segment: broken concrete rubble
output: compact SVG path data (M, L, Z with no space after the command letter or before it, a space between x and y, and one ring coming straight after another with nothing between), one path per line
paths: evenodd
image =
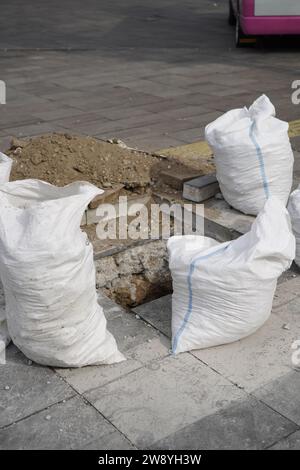
M139 246L132 247L120 253L95 260L96 270L96 277L97 287L119 303L125 306L136 306L148 300L156 298L171 291L171 277L168 265L168 257L165 240L156 240Z

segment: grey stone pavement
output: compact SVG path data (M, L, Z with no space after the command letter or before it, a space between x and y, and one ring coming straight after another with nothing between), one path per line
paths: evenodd
M226 23L226 1L190 0L115 1L75 0L46 2L3 0L1 5L0 34L0 77L7 85L7 105L1 105L0 124L0 148L4 149L9 136L31 136L54 131L83 133L103 138L118 137L130 145L147 150L175 147L203 139L205 125L230 108L248 105L261 93L267 93L274 103L281 118L291 121L300 119L300 108L291 103L291 82L300 78L299 46L281 41L264 41L255 48L236 50L234 46L234 31ZM297 273L283 279L278 287L271 318L255 335L233 344L174 356L169 355L171 302L168 296L138 307L134 312L127 312L106 298L101 298L111 330L128 360L120 365L57 370L32 364L11 344L7 350L7 364L0 366L0 449L135 449L139 448L172 449L300 449L300 374L292 365L292 343L300 338L300 277ZM300 150L299 136L292 141L295 150Z

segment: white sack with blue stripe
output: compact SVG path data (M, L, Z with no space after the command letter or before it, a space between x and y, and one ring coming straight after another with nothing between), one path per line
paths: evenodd
M267 96L263 95L248 108L230 110L205 128L206 139L213 149L216 167L216 173L220 188L225 199L232 207L246 214L257 215L269 196L277 196L286 206L292 185L293 169L294 158L288 134L288 123L275 118L275 108Z
M272 304L278 278L291 264L295 255L295 238L291 230L290 220L287 209L277 198L273 197L266 202L264 207L254 222L250 231L232 242L219 243L210 238L194 235L171 237L168 242L169 263L173 281L172 312L172 349L174 354L186 351L210 347L237 341L253 333L264 324L271 314Z

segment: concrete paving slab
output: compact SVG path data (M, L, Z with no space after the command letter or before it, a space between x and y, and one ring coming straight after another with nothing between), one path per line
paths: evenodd
M202 419L172 434L151 446L151 449L174 450L178 449L197 450L259 450L267 448L279 439L286 436L297 429L296 425L253 398L249 397L244 401L240 401L232 405Z
M15 346L11 345L7 348L6 355L6 365L1 365L0 384L0 427L6 426L12 423L22 419L51 405L73 396L75 392L61 379L51 370L45 367L41 367L35 364L30 364L23 354L15 347Z
M169 351L170 345L168 340L157 332L154 328L150 327L141 319L137 319L135 315L126 311L109 299L102 296L100 302L104 309L108 322L108 328L116 339L119 349L125 356L127 360L124 362L107 366L91 366L78 369L55 369L59 374L66 379L69 384L80 393L91 390L120 378L152 361L169 355Z
M292 366L291 359L291 346L295 340L300 337L300 323L291 325L291 330L287 330L283 328L284 324L289 323L288 319L283 320L273 313L269 320L254 334L242 340L230 344L203 350L193 351L194 355L227 378L232 382L250 392L287 373L291 370Z
M0 430L0 448L3 449L36 450L34 449L57 450L62 449L66 450L87 448L100 450L110 446L110 437L111 435L113 447L119 448L130 448L130 443L121 434L117 435L114 427L109 423L92 407L79 397L75 397L62 403L60 403L40 412L4 429Z
M86 397L97 409L138 447L144 448L180 429L228 405L233 401L245 398L243 392L189 354L183 354L176 358L170 357L159 360L112 383L87 393Z
M300 386L300 371L293 371L280 377L276 380L269 383L255 391L253 393L259 400L265 403L274 410L300 426L300 398L299 394Z
M143 318L147 322L155 328L165 335L170 338L171 337L171 333L172 301L171 295L166 295L150 302L146 303L134 308L133 311Z
M300 276L295 276L287 282L283 282L277 290L276 290L273 301L273 312L275 313L281 309L281 308L286 306L295 299L300 298Z
M55 125L50 122L48 123L44 123L28 125L23 125L19 127L10 127L5 129L5 135L8 135L22 138L25 137L31 137L49 133L56 132L61 132L63 133L67 131L62 127Z
M234 234L239 235L246 233L250 230L252 224L255 219L253 216L246 215L234 209L224 200L218 200L213 198L206 202L205 207L205 218L209 221L213 222L226 229Z
M291 332L294 336L294 340L300 339L299 329L300 325L300 298L298 295L296 298L292 299L288 302L280 307L274 309L274 314L280 318L283 324L288 324ZM281 283L278 289L278 294L280 299ZM291 280L286 281L288 284L292 281L296 279L295 277ZM285 286L285 290L289 285Z
M281 440L268 449L271 450L300 450L300 431L296 431L298 432L293 433L285 439Z

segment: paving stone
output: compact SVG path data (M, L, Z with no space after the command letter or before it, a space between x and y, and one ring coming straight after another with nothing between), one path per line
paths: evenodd
M269 406L274 410L281 414L300 426L300 398L299 394L300 386L300 371L294 371L282 376L276 380L270 382L264 386L253 392L254 395Z
M204 140L204 127L206 126L201 126L201 124L200 124L195 127L189 128L190 129L179 130L173 133L173 132L168 133L168 134L171 138L172 136L176 137L184 142L189 143L197 142L200 140ZM210 120L209 120L205 122L207 124L212 121Z
M112 439L111 445L119 447L130 448L130 443L120 434L118 437L114 427L109 423L93 408L79 397L75 397L63 403L59 403L48 408L0 431L0 449L7 449L32 450L41 449L45 450L74 449L95 449L100 450L110 448L110 435Z
M220 192L219 184L216 178L215 174L209 174L207 175L198 177L191 180L185 182L183 186L183 198L196 202L202 202L214 196Z
M273 312L275 313L281 308L285 306L294 300L300 297L300 275L291 279L286 282L282 283L275 293L273 303Z
M52 123L53 122L48 122L50 123L42 123L38 124L26 125L18 127L9 128L5 129L6 136L7 135L11 135L19 137L36 136L41 135L46 133L59 132L65 132L65 129Z
M169 118L185 120L185 119L196 116L200 123L204 118L201 116L209 115L214 111L207 106L192 106L194 105L178 106L167 110L163 110L163 106L161 107L160 112L160 116L165 116L167 120Z
M289 324L290 328L291 334L294 335L294 339L300 339L299 329L300 325L300 297L296 297L285 304L279 307L274 309L274 314L281 320L283 324ZM280 293L283 285L285 289L285 282L278 286L277 290L279 298L281 297ZM300 278L298 273L297 277L287 281L289 285L289 283Z
M247 398L246 400L237 402L232 405L202 419L172 434L151 446L152 449L177 450L177 449L198 450L255 450L264 449L271 445L279 439L286 436L297 429L296 425L253 398Z
M114 382L87 393L86 397L96 408L137 446L143 448L150 445L187 425L192 423L218 410L227 406L233 401L240 399L245 396L243 392L216 373L204 365L189 354L182 354L176 358L170 357L156 361L143 368L133 372Z
M45 367L41 367L35 364L29 365L28 361L22 353L11 344L7 349L6 356L6 365L1 365L0 384L0 427L8 425L42 409L55 403L74 395L74 391L51 370ZM8 391L4 387L9 387Z
M126 311L109 299L102 296L100 302L104 309L105 314L108 321L108 328L116 339L120 351L124 354L127 359L125 362L107 366L93 366L77 369L57 369L58 373L67 380L70 385L80 393L99 387L120 378L154 360L168 355L170 346L168 340L162 336L154 329L146 325L142 319L137 319L135 315Z
M291 357L291 346L296 339L300 338L300 321L293 321L289 314L283 319L274 314L272 314L269 320L255 334L236 342L222 346L196 351L192 351L194 355L234 383L250 392L287 373L291 370L292 366ZM290 324L290 330L283 329L283 324Z
M296 137L291 138L291 144L293 149L299 152L300 152L300 136Z
M243 214L230 207L228 203L224 200L218 200L213 198L205 203L205 216L208 220L213 222L225 228L230 232L233 231L239 234L247 233L250 229L253 222L255 218L251 216Z
M172 305L172 299L171 295L167 295L134 308L133 311L137 313L142 318L151 325L165 335L170 338L171 336L171 327Z
M180 172L175 170L168 170L162 171L159 175L159 180L175 189L180 190L182 190L185 182L188 181L197 176L197 171L193 169L187 169L186 171L181 169ZM202 172L198 172L199 176Z
M119 450L117 451L126 450L136 450L136 447L119 432L115 430L115 432L102 436L99 445L97 442L95 443L92 442L87 445L81 446L82 450Z
M75 108L63 106L61 108L60 106L56 109L50 109L33 112L33 116L39 118L39 119L47 122L50 121L57 120L63 118L78 116L80 116L84 112L80 110Z
M137 80L131 81L126 83L126 86L131 89L161 97L166 98L174 97L175 96L183 95L187 92L184 89L177 86L170 87L170 86L159 83L154 82L150 80L142 79L144 80Z
M293 151L294 155L294 162L293 181L292 190L293 190L297 189L300 183L300 152L295 150Z
M296 431L298 432L293 433L285 439L281 440L268 449L271 450L300 450L300 431Z

